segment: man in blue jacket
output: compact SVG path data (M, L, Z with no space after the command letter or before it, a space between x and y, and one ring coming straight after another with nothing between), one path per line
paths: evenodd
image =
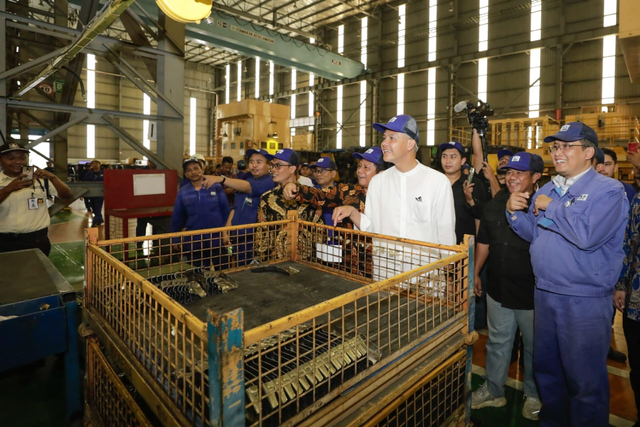
M622 185L596 173L590 165L599 141L596 134L589 126L579 122L571 122L564 125L557 134L545 138L545 142L552 143L550 151L558 175L531 198L528 192L514 192L507 203L507 219L513 230L524 239L531 242L530 252L533 269L536 277L534 343L534 370L543 407L540 414L541 426L608 426L609 406L609 386L606 361L611 337L612 294L622 267L623 253L622 246L629 205Z
M191 182L179 190L175 202L171 220L170 232L198 230L224 227L230 211L229 205L224 190L220 184L215 184L208 188L203 187L203 169L197 158L191 157L183 161L184 176ZM188 256L194 266L208 266L212 263L217 266L227 264L227 257L222 255L220 233L203 233L173 239L175 245L182 243L182 252Z

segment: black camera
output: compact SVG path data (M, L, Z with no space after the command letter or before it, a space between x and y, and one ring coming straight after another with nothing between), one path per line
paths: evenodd
M494 111L489 104L479 100L475 103L466 100L458 103L454 108L456 113L466 110L468 111L467 116L471 127L477 130L479 134L483 135L488 127L488 116L493 116Z

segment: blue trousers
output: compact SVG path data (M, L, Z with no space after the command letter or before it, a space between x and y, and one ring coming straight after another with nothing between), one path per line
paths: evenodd
M612 297L583 297L562 295L536 289L535 293L534 372L543 406L540 415L540 426L581 426L608 426L609 408L609 385L607 369L607 356L611 335Z

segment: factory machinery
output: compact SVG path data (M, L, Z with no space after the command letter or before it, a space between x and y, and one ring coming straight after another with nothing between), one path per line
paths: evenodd
M443 246L303 222L291 211L287 220L252 225L155 236L138 249L138 243L149 237L98 241L92 230L87 230L85 320L93 336L87 342L86 414L97 425L266 426L278 425L325 426L334 425L401 426L468 425L470 398L471 345L477 336L470 320L473 314L471 237L462 246Z

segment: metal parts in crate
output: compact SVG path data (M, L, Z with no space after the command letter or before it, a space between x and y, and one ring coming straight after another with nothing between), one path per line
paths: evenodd
M87 287L86 318L104 345L117 352L149 409L163 423L190 426L226 425L231 426L303 425L307 426L372 425L384 408L388 415L419 386L421 378L441 372L443 363L459 352L467 357L463 376L445 376L445 385L434 398L448 402L435 419L422 410L423 420L430 425L441 425L455 419L467 420L465 389L469 391L470 353L464 341L473 329L468 317L473 314L472 282L472 239L459 246L435 245L304 222L294 216L285 221L163 235L157 238L190 240L194 235L236 232L251 240L260 235L260 248L278 248L247 253L246 259L259 258L261 265L275 266L290 274L269 269L253 275L251 265L211 256L215 271L195 268L179 253L170 263L155 267L146 264L121 262L122 241L104 241L87 244ZM197 288L188 290L191 301L180 305L167 289L187 286L196 281L207 295L200 299ZM327 262L320 252L328 234L342 247L343 258ZM362 255L356 251L361 247L371 248ZM428 409L430 403L421 401L417 403Z

